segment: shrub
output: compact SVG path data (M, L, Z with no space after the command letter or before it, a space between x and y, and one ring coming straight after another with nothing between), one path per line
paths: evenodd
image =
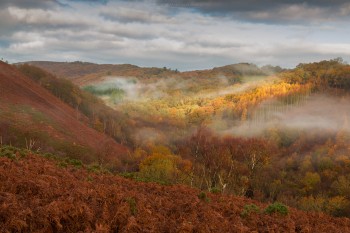
M268 214L279 213L277 214L287 215L289 211L288 210L287 206L285 206L285 205L281 203L276 202L272 204L267 207L264 212Z
M216 194L221 193L221 192L220 188L214 187L210 189L210 192Z
M119 173L119 175L125 178L130 179L136 179L136 175L138 174L131 172L125 172L123 173Z
M79 168L83 167L83 164L81 160L75 159L66 159L66 162L71 165L77 168Z
M102 167L101 165L97 164L90 164L92 165L85 166L83 167L87 168L87 169L89 173L104 174L113 174L107 169Z
M206 193L204 192L202 192L198 194L198 198L201 200L205 201L206 202L210 202L210 198L208 198Z
M0 147L0 157L6 157L10 159L15 160L19 158L19 157L21 158L25 157L28 152L28 151L24 149L20 149L12 146L5 145Z
M59 166L57 167L66 168L68 167L68 163L64 161L60 161L57 165Z
M88 175L87 180L88 182L92 182L93 181L93 177L89 176Z
M129 205L131 214L134 215L138 214L137 213L137 207L135 198L131 197L125 199L126 201Z
M253 212L254 213L260 213L260 208L254 204L249 204L244 206L244 209L241 213L242 218L243 217L247 217L249 215Z

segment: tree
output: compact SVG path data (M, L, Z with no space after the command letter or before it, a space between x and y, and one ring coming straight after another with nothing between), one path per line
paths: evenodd
M316 173L311 172L307 172L303 179L302 178L302 183L304 186L303 190L307 193L312 193L320 183L321 181L320 175L319 174L315 172Z
M139 168L139 172L138 177L142 179L142 180L156 182L164 184L187 183L189 182L191 176L192 166L191 161L185 160L178 156L170 154L160 153L155 152L147 157L140 163Z

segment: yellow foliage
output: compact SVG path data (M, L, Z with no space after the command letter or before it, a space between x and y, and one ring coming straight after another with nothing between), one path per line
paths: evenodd
M307 197L302 197L299 202L299 208L306 211L314 211L318 212L323 211L325 207L326 199L322 197L313 197L312 195Z
M304 189L306 192L313 191L316 187L321 181L320 175L319 174L315 172L316 173L311 172L307 172L305 176L302 180L302 182L304 185Z
M151 154L169 155L172 154L169 148L165 146L161 145L154 145L152 146L151 146L150 150Z
M156 153L147 157L140 163L139 168L140 169L139 173L139 177L145 180L150 181L168 184L177 183L186 183L190 177L192 169L192 164L189 160L184 160L178 156L167 154L162 154Z
M342 214L340 213L347 209L350 203L349 202L345 197L341 196L336 196L334 197L329 199L328 203L327 204L326 212L328 212L328 213L336 216Z

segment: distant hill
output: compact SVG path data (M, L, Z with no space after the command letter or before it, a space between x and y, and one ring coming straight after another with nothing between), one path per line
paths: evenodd
M127 148L117 143L109 137L87 126L88 122L88 118L78 112L32 80L21 73L13 66L0 62L0 135L3 143L28 147L38 150L43 150L49 152L54 152L62 155L81 159L87 162L101 161L104 155L108 154L108 158L103 158L112 161L118 161L118 156L127 153Z
M141 79L149 79L169 77L188 78L199 78L203 79L210 78L214 78L218 76L224 76L229 79L231 83L239 81L239 77L245 75L270 75L277 72L281 72L283 68L270 66L259 67L253 64L246 63L242 63L213 68L213 69L189 71L185 72L179 72L176 70L167 69L166 67L162 68L146 68L128 64L119 64L115 65L109 64L97 64L85 62L60 62L38 61L31 61L25 63L39 67L54 74L58 77L62 77L70 79L75 83L81 86L101 81L103 77L110 76L133 77Z
M59 62L37 61L31 61L25 63L39 67L61 78L65 78L72 79L73 82L79 85L85 85L91 82L98 81L99 78L107 76L123 76L140 78L145 77L150 78L155 76L175 74L177 72L166 68L142 68L134 65L126 64L97 64L85 62Z
M58 166L57 161L48 159L34 154L29 154L12 148L0 146L0 214L1 218L0 227L5 232L152 232L216 232L220 233L237 232L321 232L343 233L350 232L350 220L346 218L336 218L320 213L308 213L283 206L279 204L270 205L261 203L245 198L218 194L204 193L197 189L178 185L170 186L163 186L152 183L142 183L112 175L101 174L76 165Z

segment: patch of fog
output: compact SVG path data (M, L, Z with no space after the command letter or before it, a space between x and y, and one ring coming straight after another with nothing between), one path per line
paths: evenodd
M164 83L161 81L153 83L141 83L138 79L134 77L112 76L107 76L97 83L94 83L93 86L97 89L101 90L105 90L111 88L117 88L123 90L125 93L124 100L143 100L147 97L148 98L161 98L167 95L162 91L162 87L164 87ZM108 99L108 97L105 97L104 100Z
M213 98L223 96L229 94L235 94L240 93L259 86L259 84L253 83L244 83L242 84L235 84L231 86L225 87L227 88L222 88L219 90L208 93L201 94L197 97L204 98Z
M162 131L152 128L148 127L144 127L135 131L133 135L136 143L137 144L141 145L142 144L153 143L160 142L164 142L166 138Z
M243 123L239 123L235 126L221 131L222 134L226 134L240 136L257 136L262 134L272 128L289 129L307 131L318 130L322 130L325 132L336 132L341 130L350 132L349 122L350 118L350 97L348 96L339 97L316 94L309 97L305 102L298 106L292 106L288 108L278 108L272 107L267 114L267 117L259 119L255 116ZM266 104L262 104L256 111L266 111L267 106L280 105L277 101L271 101Z
M123 90L125 93L124 100L143 101L149 99L158 99L165 98L171 96L166 92L171 91L180 90L185 91L191 86L196 84L195 78L190 78L186 79L179 77L180 78L172 77L166 77L154 80L143 82L134 77L111 76L107 76L97 83L93 84L94 87L101 90L105 90L111 88L117 88ZM223 85L228 83L227 79L223 76L218 78L218 81Z
M271 83L279 79L275 76L243 76L242 79L242 83L238 83L218 90L207 93L201 94L197 97L204 98L214 98L230 94L236 94L240 93L256 88L265 84ZM227 80L226 76L225 79Z
M159 99L173 96L169 93L173 91L180 90L183 95L201 98L214 98L230 94L235 94L240 93L267 83L270 83L277 78L270 76L246 76L242 77L243 83L231 85L229 79L224 75L218 75L212 79L218 82L219 86L223 86L222 88L218 88L214 90L206 89L205 90L193 91L192 86L196 89L197 79L202 79L203 77L190 78L174 77L167 77L151 80L147 80L141 81L135 77L113 76L106 76L97 83L92 84L97 90L105 90L111 88L117 88L124 91L124 95L122 99L126 101L146 101L152 99ZM104 99L108 105L109 96L104 96ZM115 104L116 102L110 100L111 104Z

